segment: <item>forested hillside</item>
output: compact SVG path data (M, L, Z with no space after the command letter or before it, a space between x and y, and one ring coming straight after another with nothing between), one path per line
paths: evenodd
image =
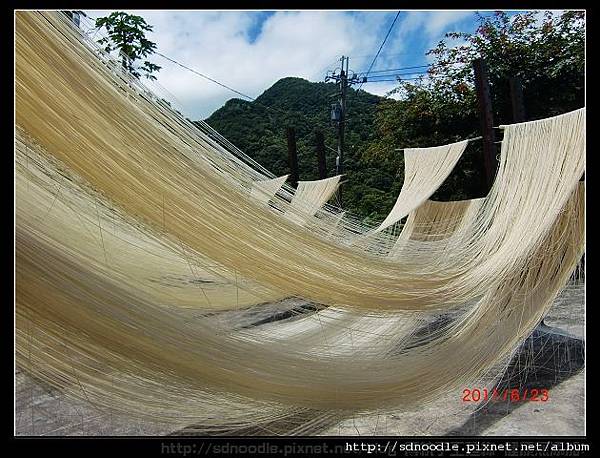
M330 121L330 105L335 102L338 89L334 83L315 83L299 78L282 78L258 97L254 103L238 99L232 99L208 118L207 122L253 158L279 176L289 172L285 128L292 125L296 131L300 180L318 179L315 145L315 130L321 130L325 137L328 176L335 175L335 161L337 144L336 129ZM376 109L383 98L361 91L350 89L347 98L348 113L346 134L345 162L344 207L366 216L377 210L381 199L389 193L389 199L394 200L390 192L397 170L363 160L363 152L373 141L376 133L375 122Z

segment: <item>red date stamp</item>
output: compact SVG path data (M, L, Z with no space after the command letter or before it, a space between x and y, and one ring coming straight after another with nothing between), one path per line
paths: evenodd
M462 398L463 402L484 402L498 400L496 401L525 402L548 402L550 393L548 389L539 389L535 388L531 389L521 389L517 388L509 389L500 389L494 388L493 390L473 388L474 389L464 388Z

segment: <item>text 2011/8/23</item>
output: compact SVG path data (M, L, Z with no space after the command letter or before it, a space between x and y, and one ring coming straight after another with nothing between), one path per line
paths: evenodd
M523 402L527 401L534 402L547 402L549 399L549 389L520 389L516 388L499 390L496 388L489 390L486 388L482 389L474 388L473 389L465 388L463 392L462 402L486 402L489 400L500 400L514 402Z

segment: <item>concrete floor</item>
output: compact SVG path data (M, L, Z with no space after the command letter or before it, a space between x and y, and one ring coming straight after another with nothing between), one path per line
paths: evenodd
M557 299L545 321L552 329L550 333L543 330L526 341L511 363L503 386L549 388L550 396L548 402L517 402L497 401L470 406L460 405L462 392L440 400L436 405L411 412L399 412L382 415L340 419L327 418L309 427L296 429L297 433L308 435L397 435L401 436L420 435L585 435L585 370L583 366L583 339L585 335L584 314L584 284L574 284L568 286ZM45 387L17 369L15 376L15 435L88 436L115 435L153 435L186 434L185 424L177 428L144 422L138 422L98 412L90 405L68 399L59 391Z

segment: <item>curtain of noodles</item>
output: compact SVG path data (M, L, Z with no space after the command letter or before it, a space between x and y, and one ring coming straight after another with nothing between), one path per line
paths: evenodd
M408 148L404 150L405 173L403 186L394 206L388 215L375 231L379 232L402 219L425 202L441 185L448 176L462 155L469 141L462 141L454 144L424 148Z

